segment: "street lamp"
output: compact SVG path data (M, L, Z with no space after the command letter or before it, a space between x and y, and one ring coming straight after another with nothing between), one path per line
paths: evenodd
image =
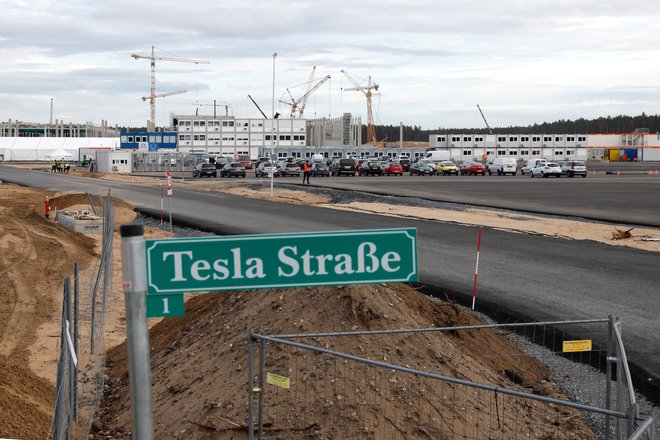
M275 60L279 53L273 53L272 84L272 97L271 116L272 120L271 131L271 178L270 195L271 199L273 198L274 176L274 150L275 138L274 140L273 136L277 136L278 129L274 135L273 132L273 127L275 123L274 99L275 95Z

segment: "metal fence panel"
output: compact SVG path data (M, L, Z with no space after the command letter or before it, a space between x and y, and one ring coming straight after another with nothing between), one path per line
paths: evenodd
M595 347L590 351L564 352L562 342L578 337L585 340L607 331L616 322L605 319L589 321L517 324L387 331L265 336L252 335L262 349L250 348L260 355L250 373L250 403L258 409L249 417L259 438L287 439L310 438L380 438L498 439L523 438L558 439L597 438L628 439L637 424L630 400L632 385L622 363L625 359L614 330L612 347ZM440 331L459 336L464 359L435 359L441 363L482 362L492 365L516 363L516 356L527 356L525 350L503 352L501 346L489 351L480 336L486 331L495 331L506 336L515 344L541 346L552 355L572 361L563 364L561 374L569 376L578 387L570 397L556 396L553 386L539 376L520 374L514 370L503 372L511 384L509 389L491 385L498 382L486 377L447 377L426 372L414 365L402 366L330 350L337 337L353 338L352 347L360 351L367 345L384 346L377 338L386 338L397 347L414 337L417 344L427 344L424 334ZM608 386L601 372L607 369L610 361L617 380Z

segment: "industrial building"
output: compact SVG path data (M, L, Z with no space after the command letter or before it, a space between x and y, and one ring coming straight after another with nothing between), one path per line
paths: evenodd
M555 161L570 160L641 161L660 161L660 135L648 133L648 130L638 130L633 133L615 134L457 134L435 134L429 136L429 148L449 150L453 161L472 160L483 160L490 158L507 156L520 160L535 158L543 158Z

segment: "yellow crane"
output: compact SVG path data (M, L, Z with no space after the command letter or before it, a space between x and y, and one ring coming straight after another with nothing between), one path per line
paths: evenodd
M367 100L367 143L370 144L377 145L377 143L373 121L372 102L372 90L378 91L380 86L374 82L372 82L371 76L368 77L366 86L361 85L354 77L344 70L340 70L351 82L355 87L353 88L343 89L347 91L358 91L363 93Z
M130 54L135 59L149 59L151 68L151 91L149 97L142 97L143 101L150 100L150 125L148 128L149 131L155 131L155 99L158 97L163 97L187 92L186 90L173 92L168 92L160 94L156 94L156 87L155 62L156 60L163 61L184 62L198 64L210 64L210 61L195 60L177 57L173 57L155 56L155 46L151 46L151 55L147 56L136 54Z

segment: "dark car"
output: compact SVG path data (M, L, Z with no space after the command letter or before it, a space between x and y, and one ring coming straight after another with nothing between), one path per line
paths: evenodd
M380 161L374 160L367 160L362 162L358 170L358 174L361 176L365 176L376 175L383 176L383 169Z
M228 163L232 160L226 157L219 157L215 159L215 165L216 169L221 169Z
M412 164L410 168L410 175L436 175L436 170L434 165L432 162L425 160L419 160Z
M203 176L212 177L217 177L217 172L215 164L209 163L201 163L196 166L192 173L192 177L205 177Z
M313 177L320 176L324 176L329 177L329 168L326 164L322 163L315 163L312 167L312 175Z
M475 175L479 174L484 175L486 174L486 169L485 165L478 162L468 161L463 161L460 166L460 175Z
M344 159L335 159L331 165L330 170L333 176L339 176L343 175L354 176L356 172L356 165L355 160L346 158Z
M228 162L220 171L220 177L246 177L246 169L241 162Z
M300 177L301 167L295 163L291 162L286 162L288 163L284 163L279 169L279 172L280 176L293 176Z

